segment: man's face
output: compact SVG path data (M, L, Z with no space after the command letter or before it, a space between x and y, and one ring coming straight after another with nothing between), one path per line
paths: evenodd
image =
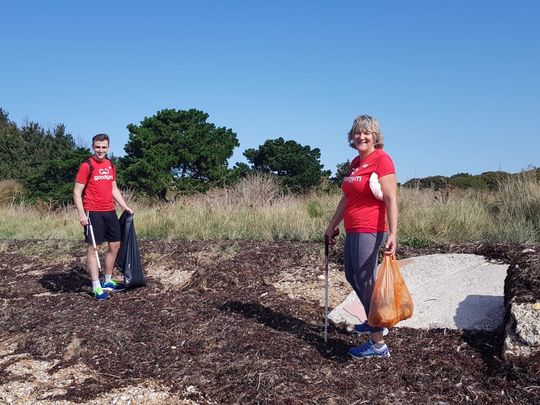
M96 141L94 142L92 147L94 152L94 158L99 161L104 160L107 156L109 145L108 141L104 140L106 141Z

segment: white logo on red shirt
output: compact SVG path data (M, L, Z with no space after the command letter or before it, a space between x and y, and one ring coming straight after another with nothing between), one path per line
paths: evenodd
M109 174L111 169L110 165L108 168L100 168L98 171L100 175L98 175L94 176L94 181L103 180L113 180L113 176Z
M362 180L362 176L348 176L343 179L343 182L348 183L360 182Z

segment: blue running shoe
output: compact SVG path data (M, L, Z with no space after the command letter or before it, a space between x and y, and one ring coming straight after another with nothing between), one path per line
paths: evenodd
M372 341L368 340L364 345L357 347L350 347L349 352L350 356L356 359L372 357L390 357L390 352L386 344L380 349L376 349Z
M125 286L123 283L119 283L113 280L108 281L110 282L101 282L102 289L106 291L114 291L116 292L125 290Z
M371 332L371 328L366 321L365 323L359 324L354 325L354 330L357 334L361 335L366 334L370 334ZM389 332L388 328L384 328L383 331L383 336L386 336Z
M96 287L98 288L94 288L93 291L94 298L100 301L107 300L105 299L109 298L109 294L100 287Z

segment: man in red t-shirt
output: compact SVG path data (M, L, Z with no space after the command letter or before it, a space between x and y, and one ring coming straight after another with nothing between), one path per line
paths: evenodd
M81 164L77 174L73 193L75 205L78 212L80 223L85 229L85 240L87 244L87 256L88 270L91 278L94 297L99 300L103 300L109 297L108 291L119 291L124 289L123 285L112 279L113 269L120 246L121 234L119 221L115 209L115 201L124 210L133 213L132 209L126 204L116 184L116 173L115 168L107 157L109 146L109 137L106 133L93 136L92 142L93 156ZM109 249L105 258L105 278L102 283L99 278L99 272L98 259L93 245L92 232L97 246L106 241Z

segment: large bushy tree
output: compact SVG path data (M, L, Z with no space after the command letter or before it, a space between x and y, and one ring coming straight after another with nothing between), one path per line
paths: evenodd
M229 176L228 161L239 144L236 134L230 129L216 126L212 123L207 122L208 114L196 109L184 110L165 109L158 112L154 116L145 118L139 125L128 124L129 140L125 147L126 156L120 160L123 167L124 185L151 196L156 196L163 199L169 189L184 191L201 191L213 186L223 184Z
M330 171L323 171L323 166L320 162L320 151L317 147L313 149L309 146L304 146L294 141L290 140L286 141L282 137L272 140L268 140L257 149L247 149L243 154L251 164L253 169L260 171L274 174L280 177L285 187L291 191L296 192L304 192L315 186L319 185L322 177L326 177L330 175Z
M7 113L0 109L0 179L15 179L22 183L30 200L43 200L55 203L66 203L72 201L72 191L75 176L80 163L90 156L90 152L87 148L76 145L71 134L67 133L63 125L58 125L51 130L45 130L39 124L32 122L27 123L19 129L13 122L9 121Z
M84 160L88 159L91 154L89 149L76 145L71 135L66 133L64 125L59 125L51 131L47 131L45 138L43 154L41 164L35 166L31 174L24 179L23 183L30 192L33 199L39 199L58 203L67 203L72 201L72 191L76 174L80 165Z

